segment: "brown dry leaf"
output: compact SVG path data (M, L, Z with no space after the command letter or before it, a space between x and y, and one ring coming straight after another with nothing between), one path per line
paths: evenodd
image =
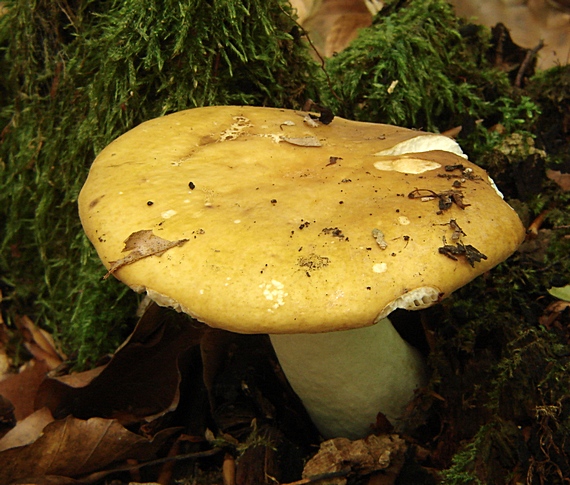
M544 311L543 315L539 317L539 323L546 328L550 329L554 327L562 331L563 331L563 326L559 320L564 311L570 308L570 302L558 300L549 304Z
M47 425L38 439L31 444L6 450L0 453L0 483L8 484L32 477L43 477L51 475L74 478L102 469L114 462L134 458L143 461L152 458L157 450L164 444L165 440L173 434L174 430L165 430L151 440L128 431L115 420L109 420L94 418L84 421L69 417L64 420L55 421Z
M349 46L352 41L358 37L359 30L371 26L372 20L372 15L368 12L352 12L336 19L332 25L326 38L324 52L324 57L330 57L342 51Z
M316 137L309 136L305 137L296 137L298 138L290 137L285 137L281 139L286 142L293 145L297 146L310 147L318 147L322 146L319 140Z
M152 230L141 230L131 234L124 242L125 246L122 252L132 251L126 256L116 261L111 262L111 265L107 273L104 277L105 280L112 274L123 266L130 264L150 256L160 256L169 249L182 245L188 241L188 239L182 239L174 241L167 240L154 235Z
M547 69L554 66L568 64L569 58L570 16L567 9L567 0L535 0L531 1L477 0L450 0L458 17L470 19L474 18L477 24L492 27L500 23L505 25L510 31L513 41L525 49L532 49L543 39L545 46L539 51L538 62L538 69Z
M86 379L77 378L47 378L37 392L36 408L47 406L58 420L70 414L78 418L87 419L94 416L118 419L123 424L152 419L176 408L179 396L178 389L180 378L178 367L178 359L181 353L192 346L198 344L202 333L203 325L171 310L164 309L152 303L139 321L132 335L118 350L108 364L97 372L90 372Z
M84 387L88 385L98 376L105 370L108 364L109 363L86 371L80 372L75 372L71 374L64 375L58 376L47 376L74 388Z
M562 173L561 171L547 170L547 177L552 180L556 183L565 191L570 191L570 173Z
M345 49L358 34L358 29L370 26L372 22L373 13L377 13L382 8L383 2L379 0L326 0L310 2L306 0L293 0L292 4L300 13L299 21L308 33L313 44L321 56L329 57Z
M50 334L36 326L30 318L25 315L16 319L16 325L25 340L25 345L29 352L39 361L44 361L47 363L49 370L53 370L62 364L67 357L57 350L53 339Z
M15 408L14 412L16 420L20 421L35 411L34 402L37 391L49 370L46 362L33 359L23 366L18 374L10 374L0 382L0 394L10 401Z
M395 434L387 435L380 436L372 435L360 440L352 441L346 438L335 438L322 443L318 453L306 463L303 473L303 478L344 471L359 475L368 475L379 470L390 471L392 476L396 477L404 462L404 455L407 449L405 441ZM339 485L348 483L345 477L330 479L328 483Z
M41 435L42 431L53 419L50 411L46 408L42 408L18 422L14 428L10 430L7 434L0 439L0 452L12 448L23 446L32 443Z

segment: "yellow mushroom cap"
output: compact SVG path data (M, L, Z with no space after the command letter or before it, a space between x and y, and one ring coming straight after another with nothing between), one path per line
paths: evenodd
M524 229L514 210L503 201L484 170L468 162L460 153L438 143L443 137L392 126L350 121L336 117L329 125L304 122L305 113L282 109L226 106L191 109L145 122L112 142L95 160L78 200L82 224L105 266L120 280L137 291L145 291L160 304L173 306L212 326L243 333L310 333L369 326L398 307L421 308L431 305L510 256L524 239ZM474 248L488 258L470 263L461 252L461 246ZM443 194L455 194L445 211L439 207ZM439 250L447 244L455 250L445 255Z

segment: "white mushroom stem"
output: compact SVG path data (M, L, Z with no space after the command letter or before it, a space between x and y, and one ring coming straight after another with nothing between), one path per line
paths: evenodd
M414 390L425 384L426 376L424 359L417 350L403 340L386 317L373 326L343 331L315 334L295 334L269 335L281 366L291 385L302 401L317 428L325 438L342 436L351 439L361 438L369 432L379 412L383 413L396 428L405 407L413 397Z

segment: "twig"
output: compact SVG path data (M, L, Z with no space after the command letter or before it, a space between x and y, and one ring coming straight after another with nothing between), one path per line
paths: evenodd
M100 480L106 476L113 473L129 471L148 466L152 466L174 461L179 461L189 459L195 459L212 456L222 451L222 448L213 448L213 449L201 452L190 453L168 457L132 465L125 465L112 469L95 472L84 477L76 480L76 483L80 485L90 485Z
M515 81L515 87L520 88L522 83L522 80L526 71L529 67L532 61L537 54L539 50L540 50L544 47L544 43L542 39L538 43L534 48L527 51L525 58L521 64L517 73Z
M320 62L320 67L325 75L327 82L329 88L332 94L338 101L342 103L342 99L338 96L332 86L332 82L330 78L329 74L325 67L325 61L324 59L312 41L309 34L295 18L287 12L286 12L282 6L280 7L284 14L288 16L296 25L302 32L310 46L313 50L318 58Z

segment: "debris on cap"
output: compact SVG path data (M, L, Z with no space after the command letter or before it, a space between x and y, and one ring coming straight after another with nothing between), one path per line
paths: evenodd
M223 106L187 110L145 122L112 142L95 160L79 198L79 210L84 229L110 273L137 291L146 291L161 304L173 306L210 325L244 333L278 333L323 332L371 325L397 307L421 309L436 302L513 254L525 235L517 214L501 198L485 171L466 160L457 144L449 138L393 126L350 121L318 111L328 121L309 125L303 121L308 113L274 108ZM125 256L125 241L135 234L144 234L150 243L138 244Z

